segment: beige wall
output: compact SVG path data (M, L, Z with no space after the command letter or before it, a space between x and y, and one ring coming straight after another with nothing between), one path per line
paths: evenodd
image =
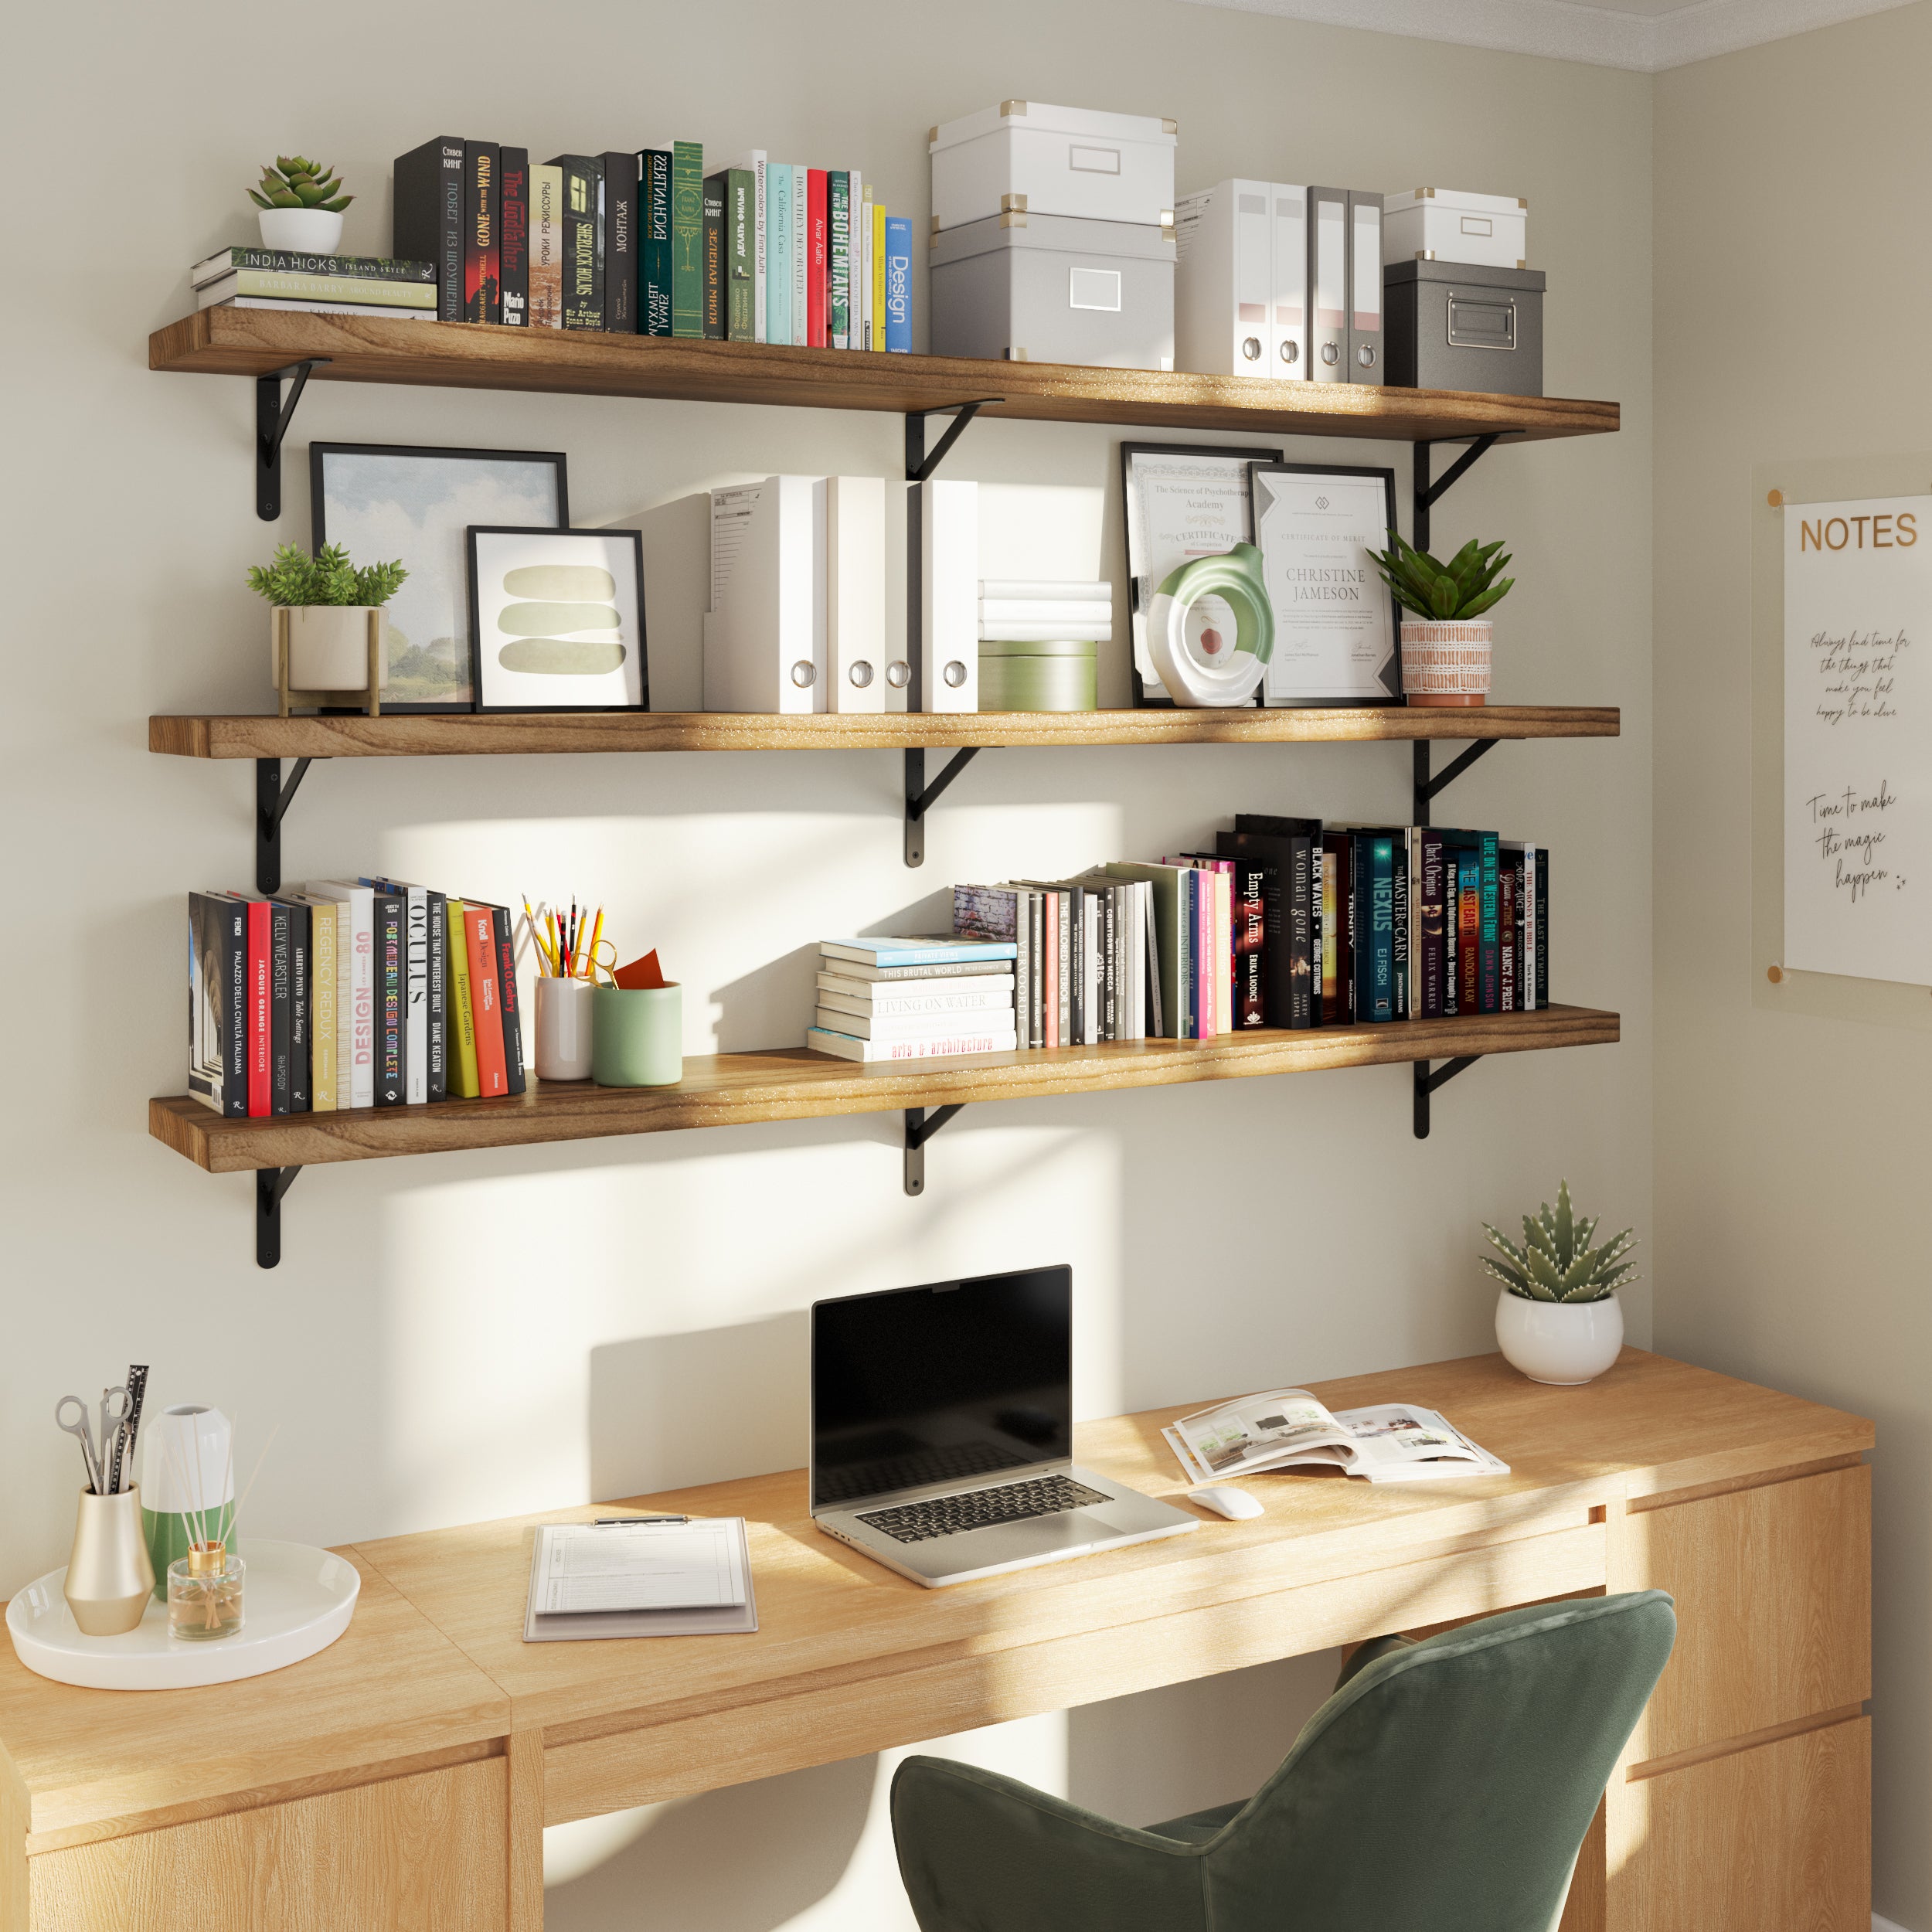
M12 859L5 973L15 1100L5 1125L5 1336L0 1374L0 1592L63 1560L75 1468L49 1410L145 1359L155 1400L206 1399L240 1413L245 1458L281 1423L250 1510L257 1532L340 1541L799 1461L804 1309L813 1298L1040 1260L1075 1264L1083 1333L1077 1401L1090 1413L1485 1350L1492 1331L1475 1223L1509 1218L1569 1177L1590 1209L1650 1224L1650 82L1643 77L1147 0L876 7L341 0L311 24L223 0L177 13L77 1L9 21L7 378L8 686L0 802ZM1381 188L1452 181L1529 197L1535 258L1549 274L1550 390L1622 401L1622 435L1492 454L1437 513L1439 540L1506 534L1522 583L1500 615L1498 698L1622 705L1621 741L1500 748L1451 795L1452 820L1536 834L1555 852L1556 993L1624 1013L1623 1046L1484 1063L1441 1094L1433 1140L1413 1141L1404 1069L972 1108L933 1145L923 1199L903 1197L892 1116L375 1164L304 1173L287 1200L281 1269L253 1269L247 1182L204 1176L146 1138L145 1100L182 1087L182 896L192 886L247 883L252 772L149 757L149 712L264 707L264 622L242 571L308 525L302 446L310 437L567 450L577 519L594 524L748 474L896 468L900 425L887 417L311 384L279 532L253 518L247 384L148 372L146 335L188 307L187 264L252 230L243 188L277 150L326 151L357 191L346 245L386 248L389 158L445 129L524 141L536 156L670 134L864 169L923 232L927 124L1014 95L1178 116L1183 190L1238 173ZM556 884L605 900L626 950L655 943L688 989L692 1049L799 1039L819 937L935 915L949 883L1188 846L1245 808L1386 820L1407 807L1405 747L987 754L937 809L923 872L901 869L893 755L376 762L315 768L287 822L289 879L379 869L501 900ZM1234 1795L1285 1747L1306 1681L1291 1673L1050 1723L974 1748L1146 1818ZM681 1927L900 1922L869 1767L703 1801L722 1842L798 1845L800 1863L774 1893L734 1863ZM950 471L1005 487L1007 527L1059 528L1066 573L1121 577L1116 434L1076 427L988 424L966 437ZM614 1926L700 1825L650 1826L614 1890L560 1887L559 1923ZM667 566L651 594L653 683L693 690L697 614ZM1397 465L1400 448L1291 443L1294 456ZM1648 1287L1631 1297L1633 1333L1648 1335Z
M1932 1924L1932 1844L1923 1821L1932 1760L1932 1671L1924 1635L1928 1578L1928 1260L1917 1209L1926 1193L1932 1041L1923 1031L1773 1012L1753 1005L1750 952L1750 509L1753 464L1927 450L1932 383L1922 351L1932 286L1923 206L1929 159L1923 83L1932 67L1932 6L1917 5L1659 76L1656 94L1656 676L1666 699L1658 712L1655 801L1657 1342L1668 1352L1875 1416L1875 1908L1907 1927Z

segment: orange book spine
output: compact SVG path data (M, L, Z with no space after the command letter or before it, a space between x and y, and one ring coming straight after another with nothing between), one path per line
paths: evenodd
M464 904L464 931L469 968L480 1096L485 1097L502 1096L507 1093L507 1073L492 913L489 906Z

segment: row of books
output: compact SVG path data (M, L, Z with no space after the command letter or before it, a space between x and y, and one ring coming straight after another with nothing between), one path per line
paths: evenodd
M900 1060L1014 1049L1019 1043L1015 1031L1015 946L1011 942L939 936L852 939L822 941L817 979L816 1012L805 1043L808 1048L856 1061Z
M520 1094L526 1090L512 917L507 908L401 882L365 879L317 882L271 897L210 890L189 895L189 1092L219 1114L250 1117Z
M394 254L432 265L435 314L443 320L879 351L910 352L911 223L890 215L861 172L774 163L759 149L708 172L702 143L672 141L593 155L564 154L533 167L526 149L442 136L398 158L394 165Z
M1108 862L1069 879L954 886L953 929L961 939L1014 947L1016 1048L1031 1049L1158 1037L1201 1040L1259 1027L1301 1029L1536 1009L1549 1003L1549 857L1546 849L1489 832L1430 827L1362 828L1262 815L1239 815L1210 852L1186 853L1155 863Z

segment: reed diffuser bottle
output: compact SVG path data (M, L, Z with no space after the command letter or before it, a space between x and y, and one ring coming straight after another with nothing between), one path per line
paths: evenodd
M245 1564L220 1541L197 1545L169 1565L167 1575L168 1614L170 1637L185 1641L206 1641L233 1635L243 1628Z

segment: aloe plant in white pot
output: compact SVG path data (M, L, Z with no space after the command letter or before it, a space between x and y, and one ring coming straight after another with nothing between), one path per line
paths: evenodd
M342 213L355 197L340 192L342 183L329 166L298 156L278 156L274 167L264 166L260 183L247 192L258 209L263 247L303 254L332 254L339 249L343 225Z
M1505 1358L1532 1380L1560 1386L1577 1386L1593 1379L1614 1364L1623 1343L1624 1325L1617 1289L1638 1278L1628 1256L1636 1243L1628 1228L1599 1247L1590 1245L1601 1218L1576 1216L1566 1180L1560 1183L1555 1209L1545 1202L1538 1216L1523 1216L1524 1240L1520 1248L1492 1225L1483 1223L1485 1234L1499 1259L1483 1257L1486 1270L1504 1284L1496 1309L1496 1335Z
M1390 549L1371 555L1393 596L1403 609L1400 656L1403 689L1408 705L1424 707L1478 706L1485 704L1491 680L1492 624L1487 614L1514 587L1515 579L1500 577L1511 560L1501 539L1483 546L1472 539L1446 564L1393 532Z

